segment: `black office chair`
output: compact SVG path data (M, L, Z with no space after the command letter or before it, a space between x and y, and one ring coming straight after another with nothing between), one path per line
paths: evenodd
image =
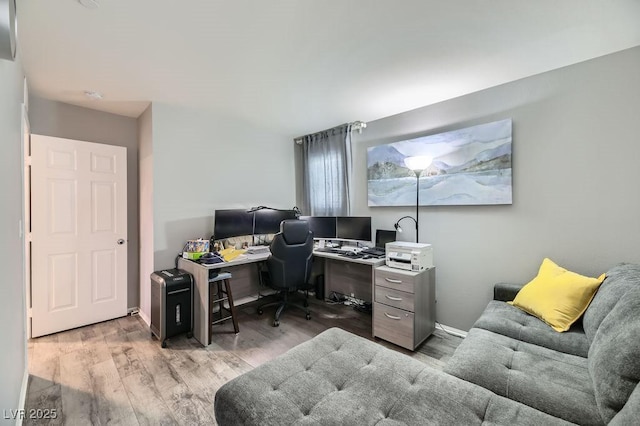
M264 277L263 284L279 291L280 300L262 305L257 310L261 316L265 307L278 305L275 315L273 325L275 327L279 326L279 318L285 307L292 306L305 311L307 321L311 318L306 297L310 286L309 282L312 266L313 234L309 229L308 221L294 220L283 220L280 225L280 232L275 235L270 246L271 254L267 261L268 274ZM306 290L306 295L303 306L291 304L289 300L291 293L297 294L298 290Z

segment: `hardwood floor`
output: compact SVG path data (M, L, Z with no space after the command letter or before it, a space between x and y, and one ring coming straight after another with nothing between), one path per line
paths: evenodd
M331 327L338 327L371 339L371 316L343 305L332 305L310 298L312 319L308 322L301 312L293 309L284 312L279 327L271 327L274 308L268 308L262 316L256 314L257 302L238 306L240 334L234 335L231 321L214 327L213 344L204 349L194 338L188 339L184 335L170 338L166 349L162 349L158 341L151 336L148 326L137 316L130 316L31 340L28 344L29 360L29 380L24 424L100 425L105 424L140 425L177 425L215 424L213 401L216 390L231 379L279 355ZM377 339L378 343L413 357L438 369L442 368L462 339L437 330L414 353ZM49 419L30 419L29 413L39 417L49 413Z

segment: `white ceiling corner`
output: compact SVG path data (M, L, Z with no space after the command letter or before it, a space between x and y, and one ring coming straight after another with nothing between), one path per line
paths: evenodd
M564 66L640 45L640 0L536 0L388 0L275 0L267 2L258 0L195 0L183 3L172 0L101 0L99 9L86 9L76 0L18 0L19 50L32 93L50 99L137 118L152 101L220 111L254 125L275 127L291 135L303 134L350 120L373 120ZM102 101L90 100L83 93L88 90L105 94Z

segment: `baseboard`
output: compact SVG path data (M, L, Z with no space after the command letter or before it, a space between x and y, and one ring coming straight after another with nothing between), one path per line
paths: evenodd
M149 327L151 324L150 318L148 318L146 314L141 310L139 310L137 314Z
M26 398L29 379L28 365L25 365L25 369L24 373L18 406L17 408L21 410L25 409ZM23 423L23 416L17 416L16 422L16 426L21 426Z
M445 332L462 338L466 338L468 332L466 331L461 330L436 322L436 328L441 330Z

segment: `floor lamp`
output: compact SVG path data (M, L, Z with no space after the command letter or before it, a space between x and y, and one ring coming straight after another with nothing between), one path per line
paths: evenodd
M393 225L397 232L402 232L402 228L399 224L400 221L406 218L412 219L415 223L416 229L416 243L418 243L419 235L419 182L421 173L431 164L432 158L428 156L412 156L404 159L405 165L414 172L417 180L416 191L416 217L409 216L405 216L401 218Z

